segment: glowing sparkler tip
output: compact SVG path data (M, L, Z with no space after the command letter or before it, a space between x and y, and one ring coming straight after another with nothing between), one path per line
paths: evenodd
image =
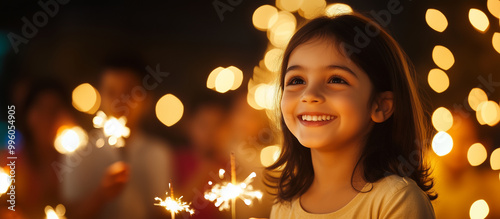
M256 175L255 173L251 173L244 181L244 182L233 184L230 182L224 182L220 184L215 184L210 191L205 192L204 198L210 201L215 201L214 205L219 208L220 211L230 209L230 200L234 200L237 198L241 199L246 205L251 205L252 199L256 198L260 200L262 197L262 193L259 191L254 191L252 186L250 184L253 180ZM209 180L209 185L213 184Z
M161 206L165 208L168 211L174 214L183 211L190 213L190 215L194 214L194 210L190 208L190 203L185 202L181 201L182 197L182 196L176 199L169 196L167 191L167 197L163 201L160 197L155 197L154 201L155 200L160 202L153 205L157 206Z

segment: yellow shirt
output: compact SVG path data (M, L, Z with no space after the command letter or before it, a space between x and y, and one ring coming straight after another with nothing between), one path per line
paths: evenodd
M412 179L395 175L391 175L381 179L374 183L367 183L362 191L368 191L373 184L372 190L366 193L359 193L346 205L335 212L323 214L314 214L306 212L301 206L298 198L294 199L291 203L279 203L274 205L271 212L270 219L318 219L341 218L403 218L407 219L411 218L426 219L430 219L435 218L433 208L430 201L427 196Z

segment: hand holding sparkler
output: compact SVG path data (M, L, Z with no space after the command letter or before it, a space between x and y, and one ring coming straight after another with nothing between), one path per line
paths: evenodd
M126 184L129 180L130 174L130 166L125 163L121 161L118 161L109 166L106 171L102 179L100 189L103 191L101 192L106 200L110 200L117 196L124 188Z

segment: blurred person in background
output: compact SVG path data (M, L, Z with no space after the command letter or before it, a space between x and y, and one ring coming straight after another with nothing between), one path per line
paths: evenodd
M212 91L207 91L195 97L187 111L186 120L183 127L187 138L187 144L180 147L176 153L176 173L174 179L175 190L183 195L183 201L190 202L196 213L189 218L225 218L229 217L228 212L220 212L214 204L204 199L204 192L210 188L207 181L217 182L219 169L225 169L229 161L229 149L224 147L221 143L222 139L228 138L224 134L223 127L227 120L228 109L227 104L223 98ZM185 212L183 216L188 216Z
M271 131L265 111L255 110L247 104L247 93L236 93L230 97L230 101L221 95L211 91L207 91L195 98L187 116L185 128L189 143L176 152L176 183L184 196L183 200L193 203L191 205L197 212L189 218L230 218L231 210L219 211L213 202L204 199L204 193L211 190L212 186L208 185L208 180L216 184L231 179L230 154L234 152L236 167L236 181L241 182L252 172L256 172L257 176L251 184L255 190L259 190L265 195L261 201L254 199L251 206L246 206L242 200L236 199L236 218L268 217L273 200L268 199L261 175L263 167L260 161L260 150L264 147L276 143L276 138ZM224 179L219 179L219 169L225 169Z
M469 162L467 156L469 148L475 143L482 143L490 155L494 148L489 147L490 144L489 139L480 140L478 129L474 121L475 115L473 114L468 117L453 112L453 126L446 132L453 138L453 148L448 154L438 157L435 153L430 151L434 170L432 174L435 180L435 189L439 196L433 204L437 218L470 218L469 213L472 204L479 199L484 199L489 206L489 213L487 218L500 218L500 183L497 172L491 170L489 163L489 159L485 160L482 165L474 167Z
M260 190L263 195L262 200L253 199L251 206L246 206L240 199L236 203L237 213L237 218L249 218L253 217L260 218L266 218L269 216L273 202L272 198L267 191L267 187L263 184L263 175L264 167L261 160L261 152L263 148L278 144L279 138L273 130L273 128L265 110L256 110L249 105L247 99L247 92L237 94L232 102L228 116L228 122L226 126L227 136L229 136L224 143L235 154L236 162L237 181L240 182L253 172L255 172L256 176L251 184L255 190Z
M27 91L18 91L27 94L15 101L23 104L16 105L16 123L24 138L20 138L16 140L16 149L15 172L15 211L7 210L8 202L2 201L2 206L0 212L0 218L43 218L45 214L44 210L47 205L54 207L61 203L60 191L60 184L57 177L55 169L51 165L58 160L60 155L54 147L54 142L59 128L63 126L69 126L76 125L76 121L72 113L70 92L60 83L56 80L52 79L39 79L32 82L22 81L17 84L27 84L30 86L20 86ZM7 152L0 157L4 159L8 157ZM2 163L9 163L10 160L2 160Z
M143 82L148 78L145 63L134 55L125 54L110 58L105 62L101 73L99 89L102 99L100 109L108 116L120 117L125 116L127 121L126 125L130 130L130 136L125 139L125 144L123 148L117 148L106 143L103 147L97 148L94 142L90 142L83 150L91 152L81 153L75 153L73 158L71 154L63 160L69 170L64 174L63 185L63 196L67 204L69 218L165 218L166 210L154 205L156 196L164 199L172 173L171 156L169 148L164 142L141 131L140 124L143 114L151 102L151 96L144 87ZM139 96L136 92L141 90L146 92ZM81 160L74 164L70 160Z

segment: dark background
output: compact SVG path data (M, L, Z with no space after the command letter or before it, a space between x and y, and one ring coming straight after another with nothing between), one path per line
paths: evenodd
M21 36L22 16L31 21L36 12L42 10L37 1L3 0L0 4L0 72L2 95L2 107L11 102L9 98L13 95L13 81L23 78L35 78L48 76L62 80L70 91L78 85L87 82L97 86L99 64L109 53L119 50L134 50L140 52L151 66L159 64L161 70L170 74L153 93L155 102L164 94L171 93L180 98L188 110L196 96L208 91L205 85L209 73L218 66L238 66L244 73L243 85L238 90L246 92L246 84L253 73L253 69L263 57L267 44L266 33L253 28L252 15L256 8L265 4L275 5L275 1L253 0L244 0L231 11L226 11L221 22L211 1L122 1L70 0L66 5L59 5L58 13L49 19L47 25L39 28L37 34L26 43L19 46L19 53L14 53L6 34L12 32ZM474 117L476 112L470 110L466 101L469 91L474 87L482 86L491 100L500 101L499 87L490 91L480 84L479 77L487 78L491 75L492 81L500 82L500 54L493 49L491 42L492 34L500 31L498 20L489 13L485 1L456 1L452 0L432 1L400 0L404 10L393 17L388 29L403 47L413 61L417 69L420 88L428 93L431 112L441 105L451 110L457 105L462 105L464 110ZM438 95L427 85L427 75L430 69L436 68L431 56L434 45L442 45L450 49L455 57L455 64L446 72L450 79L450 88ZM171 141L180 142L177 126L166 128L155 118L153 107L144 123L151 132L168 137ZM449 25L443 33L439 33L428 27L425 21L425 13L428 8L437 8L447 17ZM487 14L490 21L490 28L484 34L474 29L468 19L469 8L478 8ZM355 10L365 13L385 9L388 1L339 1L348 4ZM493 136L498 128L483 126L480 132L485 136ZM82 118L90 124L90 116L81 114ZM232 96L231 91L221 96ZM227 0L218 1L228 4Z

